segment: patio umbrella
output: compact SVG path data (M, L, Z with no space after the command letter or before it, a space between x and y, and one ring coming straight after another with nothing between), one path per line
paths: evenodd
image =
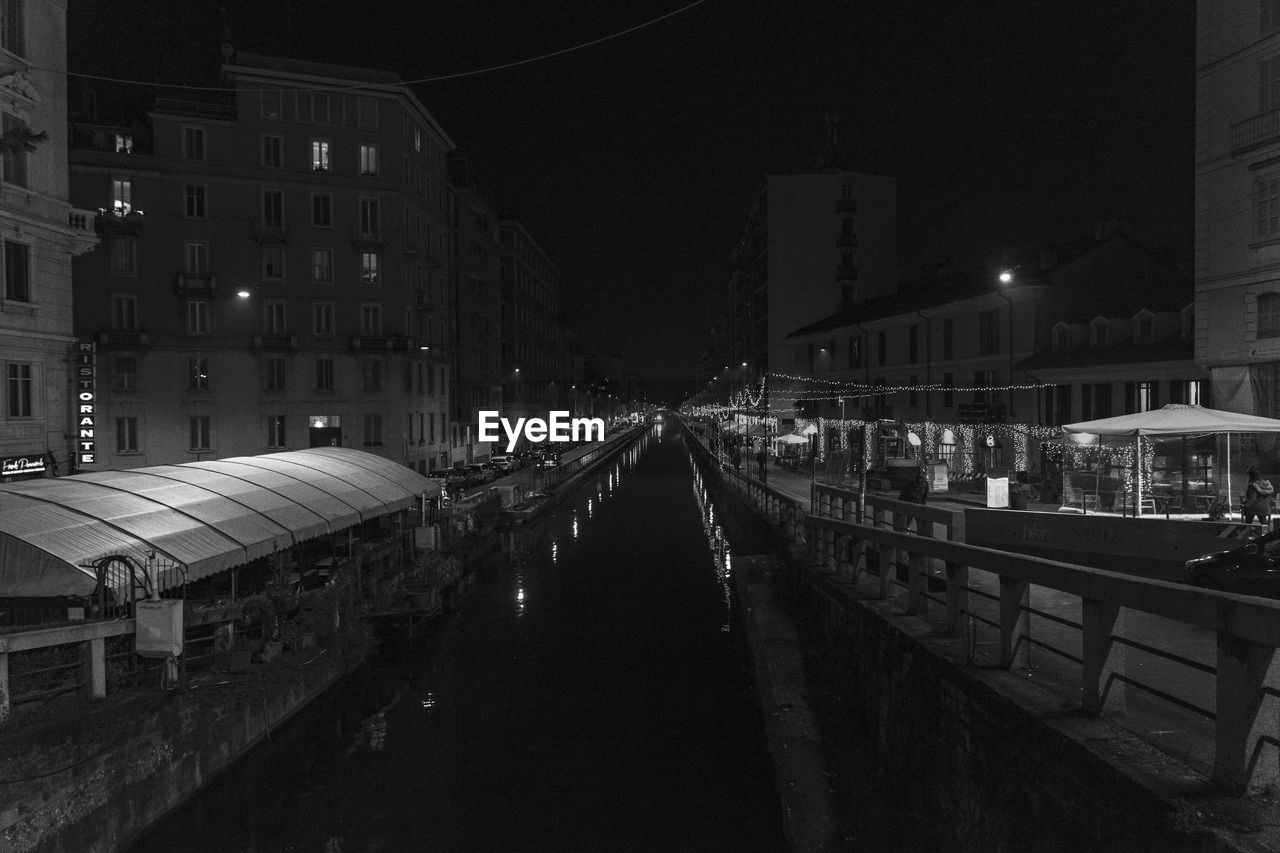
M791 444L808 443L809 439L805 436L793 433L789 433L775 438L774 441L780 443L791 445Z

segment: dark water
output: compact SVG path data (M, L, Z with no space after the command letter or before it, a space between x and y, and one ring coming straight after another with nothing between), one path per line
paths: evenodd
M138 852L226 851L784 851L786 846L760 717L745 669L745 650L709 546L687 452L678 437L653 437L624 454L535 529L510 536L511 557L491 573L430 640L374 661L325 695L132 849Z

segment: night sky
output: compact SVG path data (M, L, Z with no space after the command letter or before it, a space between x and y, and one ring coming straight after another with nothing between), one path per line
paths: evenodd
M69 71L151 82L208 84L227 22L237 50L395 71L407 82L458 74L570 49L684 11L614 39L513 68L412 86L450 135L501 214L519 218L562 271L564 312L591 346L619 354L650 382L689 381L727 290L728 258L767 173L809 170L823 149L826 113L840 115L840 142L850 168L898 178L901 276L944 262L955 268L994 267L1009 249L1084 235L1098 218L1133 217L1138 238L1185 261L1191 256L1194 11L1193 0L1112 0L853 3L846 0L635 0L631 2L446 0L412 4L285 0L270 3L71 0L68 16Z

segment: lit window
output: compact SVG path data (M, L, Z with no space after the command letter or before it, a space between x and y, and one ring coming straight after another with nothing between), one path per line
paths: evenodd
M34 366L30 363L8 363L7 368L7 397L8 401L7 414L9 418L28 418L33 416L33 391L34 387L33 376Z
M132 153L133 147L133 140L131 136L119 134L115 134L115 153Z
M375 285L379 283L379 255L374 252L361 252L361 283L368 285Z
M378 149L376 145L368 144L360 144L360 170L362 175L369 176L376 176L378 173Z
M199 357L193 357L188 359L189 363L188 373L189 377L188 389L193 390L200 390L205 391L209 390L209 364L207 358Z
M132 200L131 195L132 183L130 178L112 179L112 212L119 216L124 216L132 211Z
M330 167L330 143L326 140L312 140L311 145L311 159L313 171L328 171Z
M312 258L313 280L317 282L323 282L328 283L332 282L332 254L331 250L324 248L313 249Z

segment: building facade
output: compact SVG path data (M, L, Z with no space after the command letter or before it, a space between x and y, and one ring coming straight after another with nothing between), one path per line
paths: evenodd
M0 421L0 481L70 472L78 449L90 457L96 452L98 423L93 396L96 355L91 348L78 348L72 321L72 258L94 248L93 213L72 208L69 198L67 163L67 112L65 3L48 0L29 0L0 8L0 273L4 280L0 298L0 368L5 386Z
M93 468L123 468L324 445L354 446L424 471L452 464L449 422L452 348L448 158L454 143L395 74L227 52L220 72L223 91L211 97L159 96L145 124L113 125L87 116L76 123L71 154L72 197L95 209L103 247L76 262L76 332L98 344L101 452Z
M1273 417L1280 416L1280 370L1280 176L1280 6L1268 0L1201 0L1197 4L1196 125L1195 138L1195 218L1196 358L1210 373L1215 405L1228 410Z
M573 392L570 374L565 364L559 306L559 270L518 220L504 219L498 223L499 235L502 327L502 396L506 417L545 417L551 409L571 410Z

